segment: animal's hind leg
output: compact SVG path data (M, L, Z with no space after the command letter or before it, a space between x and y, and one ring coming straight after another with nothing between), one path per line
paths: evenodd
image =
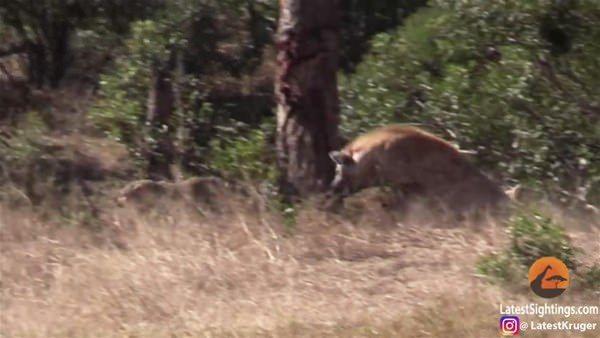
M420 184L414 183L409 183L396 187L392 188L387 200L383 202L383 207L392 209L395 212L403 217L410 213L410 208L411 204L416 202L421 197L425 194L425 189Z

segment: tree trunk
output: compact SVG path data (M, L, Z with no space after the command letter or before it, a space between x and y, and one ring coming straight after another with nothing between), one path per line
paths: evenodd
M27 53L28 63L28 73L29 81L39 88L43 88L47 72L46 67L46 50L42 43L38 41L39 42L32 42L28 43L28 49Z
M298 194L302 196L326 189L333 176L333 162L329 159L328 152L338 147L339 104L336 79L338 64L339 30L339 0L281 0L277 48L278 73L275 86L277 105L277 139L278 163L281 173L280 190L286 195Z
M154 180L172 179L171 166L174 160L174 147L172 137L173 131L172 120L172 116L174 109L174 94L171 73L169 67L157 67L154 72L148 100L148 114L147 119L149 128L147 145L147 152L148 168L147 166L148 177Z
M70 51L70 37L72 28L68 22L61 19L55 19L56 21L52 22L50 26L51 27L51 31L47 33L49 44L48 46L50 73L48 74L49 78L49 83L52 88L57 88L65 75L68 66L68 62Z

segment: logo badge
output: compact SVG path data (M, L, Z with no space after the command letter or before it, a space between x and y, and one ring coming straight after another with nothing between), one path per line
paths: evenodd
M520 335L520 321L519 317L515 316L502 316L500 319L500 331L502 336L516 336Z
M530 284L530 287L535 294L544 298L553 298L559 296L568 288L570 281L569 271L566 265L560 260L554 257L542 257L534 262L530 268L528 276Z

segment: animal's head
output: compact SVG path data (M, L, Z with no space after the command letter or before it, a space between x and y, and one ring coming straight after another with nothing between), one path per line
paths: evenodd
M336 192L348 193L352 186L352 182L354 181L358 171L357 164L355 160L349 155L343 152L339 151L332 151L328 154L335 164L335 175L333 180L331 184L331 187L335 193Z

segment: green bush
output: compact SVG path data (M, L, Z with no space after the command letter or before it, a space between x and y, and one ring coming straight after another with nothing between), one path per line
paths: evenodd
M543 216L537 212L530 214L522 214L517 216L513 219L509 229L511 238L511 245L510 250L513 256L518 259L522 265L528 267L541 257L550 256L556 257L565 263L569 269L576 269L575 257L576 251L571 244L569 238L562 227L554 223L551 218Z
M210 143L210 155L209 162L212 169L217 171L229 178L253 181L262 181L275 182L277 176L277 172L275 166L275 153L272 145L269 141L273 127L273 123L267 122L261 128L244 131L244 126L236 128L232 127L226 128L222 128L214 139Z
M476 266L476 271L481 275L504 281L513 281L526 275L527 270L538 258L549 256L556 257L565 263L569 269L574 271L577 267L575 255L580 251L573 247L563 228L553 222L551 218L543 216L536 212L522 212L511 220L508 229L511 243L509 247L502 252L481 257Z
M600 266L599 264L595 264L590 268L586 271L581 274L582 281L582 285L593 290L599 290L600 292Z
M31 160L39 158L44 154L43 145L43 138L48 132L49 128L43 120L39 113L35 111L31 111L26 114L19 128L13 128L14 132L10 138L0 139L0 169L2 169L0 179L1 180L5 179L9 169L19 168L22 169L26 167Z
M109 136L113 137L135 149L140 143L142 136L142 128L138 127L144 124L152 68L154 64L164 64L168 61L171 45L182 45L181 38L177 33L168 34L169 30L168 22L162 21L145 20L133 23L131 37L124 42L125 55L117 60L113 70L101 76L99 100L91 110L89 116L96 127L106 132Z
M257 126L265 116L270 114L272 89L266 86L265 70L257 71L263 60L263 50L271 35L264 35L262 26L268 24L260 19L270 15L271 6L235 1L210 1L188 0L167 2L145 19L131 23L128 36L113 53L115 61L100 79L99 99L89 114L93 126L126 145L140 164L144 161L143 150L153 149L152 144L163 130L153 130L147 123L147 104L153 70L159 69L170 72L175 94L174 107L169 124L174 130L168 130L173 136L178 159L185 169L195 173L202 173L208 165L206 152L210 141L221 129L230 127L232 120L243 121L250 125ZM220 136L223 145L218 147L228 147L235 135ZM255 10L250 14L245 11L249 7ZM221 25L225 20L231 24ZM218 162L217 167L224 165Z
M600 98L596 89L600 87L600 69L597 56L600 51L600 26L595 24L600 18L600 5L592 0L558 2L550 1L531 2L514 0L498 2L460 1L433 1L429 8L423 9L408 18L403 26L395 32L379 34L372 39L370 52L358 67L355 74L340 76L342 111L342 131L351 136L377 125L395 122L418 123L459 144L462 148L476 150L478 165L504 176L506 180L522 181L539 186L572 190L586 188L590 202L600 202L600 167L590 164L600 162L600 121L597 114ZM564 35L567 42L557 41L548 31Z
M521 274L522 277L524 269L516 263L515 265L513 258L505 252L497 254L491 254L481 257L477 263L476 268L477 274L489 277L503 281L513 281L518 279Z

